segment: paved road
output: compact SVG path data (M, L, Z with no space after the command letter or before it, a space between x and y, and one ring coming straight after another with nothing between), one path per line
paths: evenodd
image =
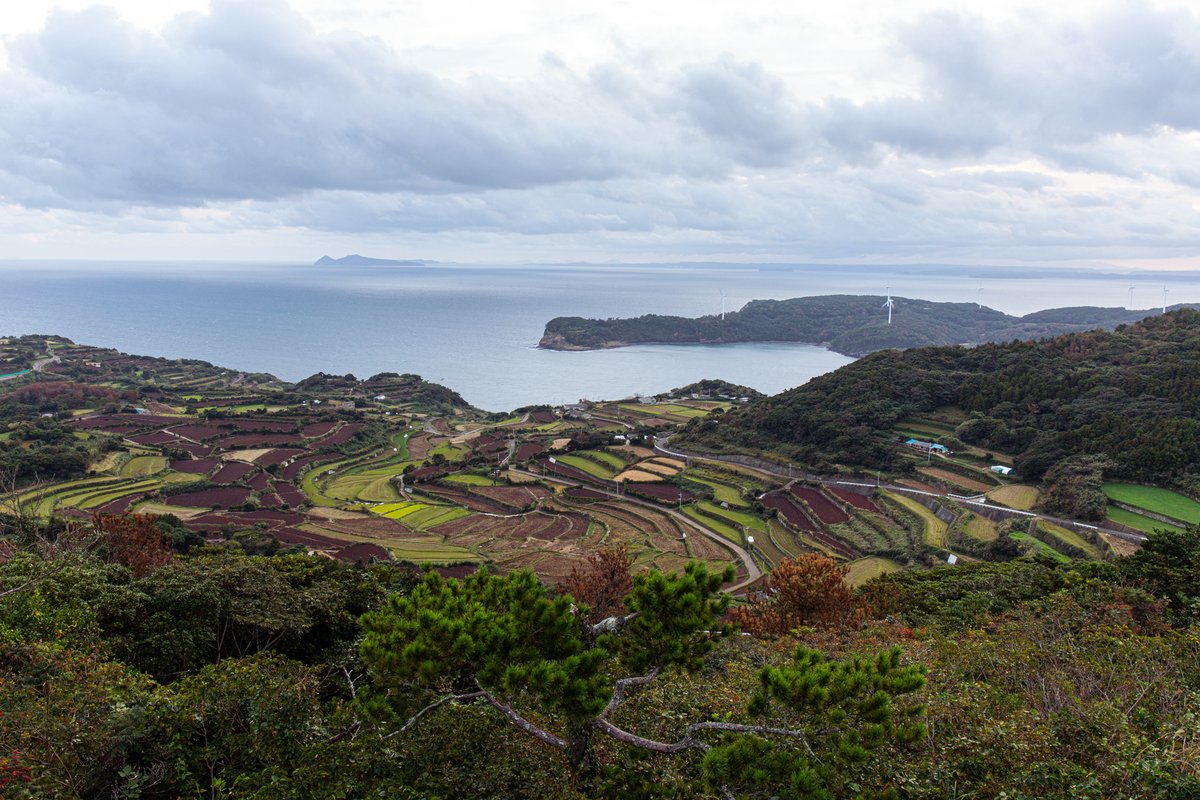
M639 505L669 514L675 519L696 530L726 548L733 551L741 561L747 572L747 577L725 590L730 593L738 591L757 580L761 577L761 571L748 551L688 516L669 508L624 494L615 493L597 485L515 469L511 469L512 472L569 486L576 486L603 493L615 499Z
M23 371L13 374L0 377L0 381L12 380L30 373L37 373L43 371L49 364L56 364L60 362L60 357L54 354L52 349L48 348L46 356L39 359L34 362L29 370Z

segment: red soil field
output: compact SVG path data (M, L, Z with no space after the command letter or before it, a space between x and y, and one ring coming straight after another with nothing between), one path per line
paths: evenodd
M277 483L275 487L277 493L283 500L286 503L293 507L299 506L307 501L307 496L300 490L291 484L281 483Z
M833 503L818 490L814 488L801 486L794 484L790 490L794 495L807 503L809 507L817 516L820 521L826 524L836 524L848 521L849 517L844 511Z
M597 479L579 470L564 464L556 462L551 464L549 459L539 459L537 462L546 473L557 475L574 480L578 480L587 483L596 483Z
M535 411L530 414L529 417L530 422L541 424L544 424L556 421L558 418L553 412L547 411Z
M696 496L684 489L670 484L654 483L625 483L625 492L637 496L649 497L657 502L671 504L681 502L686 503L696 501Z
M254 463L263 467L280 464L289 459L304 454L304 450L289 448L278 448L255 459Z
M571 487L565 490L564 494L571 499L584 500L605 500L609 499L607 495L594 490L582 487Z
M216 506L224 508L245 503L249 498L251 493L249 489L237 487L227 487L174 495L167 498L167 502L176 505L203 508Z
M206 474L218 466L221 462L211 459L195 459L191 460L173 461L170 464L171 469L180 472L191 474Z
M447 471L441 467L433 466L414 469L406 475L409 482L416 482L424 480L428 480L445 475Z
M158 431L151 433L128 437L129 440L143 445L149 445L154 446L168 444L174 444L180 441L178 438L166 432Z
M260 472L252 477L247 481L247 485L254 490L260 492L268 488L270 481L270 476L266 473Z
M385 561L389 562L393 560L391 554L381 546L369 543L357 543L343 548L334 554L335 558L344 561L366 564L372 561Z
M267 447L281 447L302 444L303 440L298 435L277 433L248 433L229 436L216 442L217 446L224 449L237 449Z
M813 523L800 507L784 494L776 492L772 492L763 496L762 501L763 505L768 508L776 509L780 515L795 527L806 532L819 532L819 528Z
M136 494L114 500L98 507L93 511L104 514L122 514L127 512L131 508L133 504L145 497L145 494Z
M301 430L301 435L307 438L317 438L325 435L329 433L337 426L338 421L330 421L318 422L307 425Z
M284 502L278 494L271 493L269 494L260 495L258 502L260 507L269 508L277 508L282 506Z
M170 417L148 414L112 414L83 418L73 421L76 426L84 429L103 428L112 425L135 426L139 428L160 428L178 424L181 420L176 417Z
M214 483L226 484L235 483L256 469L254 465L241 462L228 462L215 473L211 479Z
M167 429L169 433L199 442L212 439L232 433L232 426L221 427L210 425L189 425L178 425Z
M881 513L877 505L867 496L855 493L847 490L835 488L830 488L831 493L840 499L860 509L877 513Z
M250 418L240 418L231 421L238 432L254 433L271 432L293 432L299 423L295 420L285 420Z
M292 545L298 544L315 549L329 550L340 549L346 545L343 541L291 527L284 526L269 531L281 544Z
M478 569L478 565L461 564L463 565L457 565L445 567L433 567L435 571L444 578L462 579L472 574Z
M408 441L408 447L410 459L419 461L424 460L433 448L431 437L424 433L420 433L410 437Z
M360 423L345 423L337 431L326 437L313 442L311 446L316 447L324 447L338 445L342 444L348 441L359 431L365 426Z
M534 457L540 453L545 449L543 445L536 443L527 443L520 446L515 453L516 460L520 461L524 461Z
M180 441L169 446L173 449L180 450L189 453L193 458L202 459L208 457L212 452L212 448L207 445L189 443Z

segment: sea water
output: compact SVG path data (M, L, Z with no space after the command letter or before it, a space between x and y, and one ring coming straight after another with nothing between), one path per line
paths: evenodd
M660 392L705 378L719 378L772 393L796 386L853 360L820 347L788 344L644 345L602 351L560 352L536 349L546 321L556 316L625 317L652 313L691 316L716 313L737 309L749 300L831 294L885 294L941 301L979 302L1012 314L1068 305L1125 306L1131 275L1081 271L1000 270L995 268L736 265L451 265L346 267L254 263L25 263L0 263L0 335L46 333L142 355L200 359L242 371L267 372L292 382L317 372L366 376L381 372L411 372L453 388L478 407L499 412L534 403L616 398ZM1136 273L1134 303L1143 308L1158 303L1165 280L1170 303L1200 300L1197 275L1176 273Z

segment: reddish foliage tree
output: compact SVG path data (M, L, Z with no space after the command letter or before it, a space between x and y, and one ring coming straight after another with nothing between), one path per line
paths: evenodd
M173 560L173 552L164 542L153 515L129 514L93 514L92 525L100 544L106 549L108 561L130 567L136 576L140 577Z
M759 636L777 636L786 634L799 627L836 628L858 623L864 616L864 605L845 581L847 567L824 555L810 553L782 561L765 580L759 593L749 604L733 609L730 614L733 621L749 633Z
M623 615L626 611L623 600L633 587L632 570L634 559L627 544L622 543L613 547L603 549L589 556L586 561L573 567L571 572L559 586L559 591L590 607L588 621L593 623L609 617Z

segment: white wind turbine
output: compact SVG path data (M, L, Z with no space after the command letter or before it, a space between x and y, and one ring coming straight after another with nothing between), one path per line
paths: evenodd
M725 319L725 305L726 293L724 290L720 290L721 302L721 320L724 321Z
M978 287L977 294L977 305L979 309L983 308L981 300L982 300L982 293L984 288L982 284Z
M894 301L890 295L890 285L887 288L887 298L885 302L881 307L887 309L888 313L888 325L892 324L892 312L894 305Z
M1163 298L1162 313L1165 314L1167 313L1167 299L1168 289L1166 285L1164 285L1162 290L1163 294Z
M1128 288L1129 294L1129 302L1128 309L1133 311L1133 295L1135 287L1132 283Z

